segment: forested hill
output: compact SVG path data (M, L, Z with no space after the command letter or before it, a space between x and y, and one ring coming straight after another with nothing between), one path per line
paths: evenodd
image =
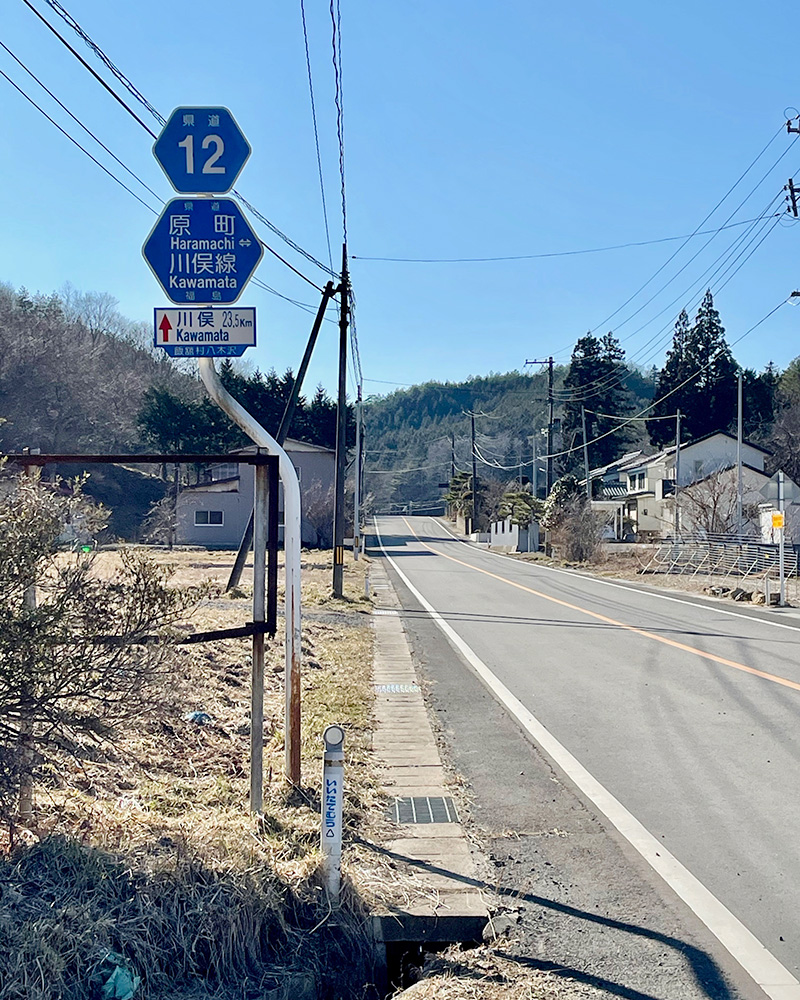
M193 362L173 361L153 345L150 324L131 322L118 312L116 300L104 293L80 293L68 286L58 293L42 295L0 284L0 454L28 447L46 454L86 454L151 452L213 454L247 445L248 439L206 395ZM112 533L134 538L150 503L159 496L158 467L126 472L92 465L86 491L113 508ZM237 368L225 361L219 367L222 382L270 432L275 433L295 381L290 370L281 375ZM307 441L329 447L335 442L336 406L321 387L299 400L290 433ZM81 470L72 464L57 470L70 477ZM182 468L184 478L197 474L197 469Z
M365 409L366 449L365 483L377 509L386 509L389 505L438 498L445 491L438 486L451 478L451 444L454 440L456 471L471 469L471 412L475 413L476 444L479 476L508 480L522 472L530 479L533 449L532 438L536 435L538 455L546 455L547 395L547 368L531 374L516 372L472 377L462 383L430 382L386 395L369 397ZM622 381L631 407L652 400L654 388L653 380L632 368ZM554 367L554 393L557 399L564 394L564 382L570 366ZM619 434L619 446L623 448L647 439L643 430ZM556 431L555 446L573 446L575 434L565 426L564 433ZM555 413L557 421L563 416L561 405L557 403ZM561 462L560 471L570 462Z

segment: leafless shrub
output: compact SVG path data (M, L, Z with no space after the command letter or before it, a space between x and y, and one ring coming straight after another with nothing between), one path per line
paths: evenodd
M325 490L321 483L317 480L306 490L303 499L303 519L316 533L315 545L320 548L331 548L333 543L333 525L334 503L333 486Z
M103 515L80 495L80 484L43 484L38 477L20 476L0 501L0 814L10 817L14 794L19 793L22 813L30 811L30 783L55 748L75 747L83 741L109 737L120 722L143 714L163 702L177 624L206 591L204 587L179 589L168 586L170 572L141 554L123 553L120 569L108 580L93 573L93 553L59 551L58 542L65 524L79 522L83 530L102 521Z

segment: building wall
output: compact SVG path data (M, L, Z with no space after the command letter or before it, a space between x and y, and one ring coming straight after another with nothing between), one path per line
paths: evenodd
M239 477L220 483L210 483L188 488L180 494L177 507L177 540L179 544L194 544L217 548L238 548L253 508L255 474L253 465L239 463ZM298 472L303 507L312 490L326 494L334 488L335 456L333 451L300 445L296 448L287 447L287 454ZM196 511L222 511L223 524L196 524ZM317 541L317 532L305 519L302 526L303 544L314 545ZM279 514L282 526L283 492L282 487L279 491ZM279 533L281 540L284 532L281 526Z

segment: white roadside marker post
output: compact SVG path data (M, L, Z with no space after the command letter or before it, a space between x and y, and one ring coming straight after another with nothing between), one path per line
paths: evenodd
M341 879L342 827L342 816L344 781L344 729L338 725L330 725L324 730L323 737L325 746L323 764L321 803L321 851L323 859L322 867L326 890L332 902L338 901Z

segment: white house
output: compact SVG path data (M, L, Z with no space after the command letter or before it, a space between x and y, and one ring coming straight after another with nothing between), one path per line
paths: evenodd
M632 536L637 540L664 538L675 534L676 449L673 445L653 455L625 456L604 470L595 470L603 483L601 498L592 504L598 509L613 508L615 504L624 527L615 537ZM678 533L685 534L700 531L726 533L734 532L737 489L737 438L723 432L717 432L681 446L678 491ZM771 519L769 536L762 530L763 511L772 508L763 492L770 478L763 469L769 452L749 442L742 442L742 468L744 531L765 541L771 541ZM617 475L618 483L608 484L612 495L605 496L606 481ZM787 519L790 534L795 517L793 511Z

